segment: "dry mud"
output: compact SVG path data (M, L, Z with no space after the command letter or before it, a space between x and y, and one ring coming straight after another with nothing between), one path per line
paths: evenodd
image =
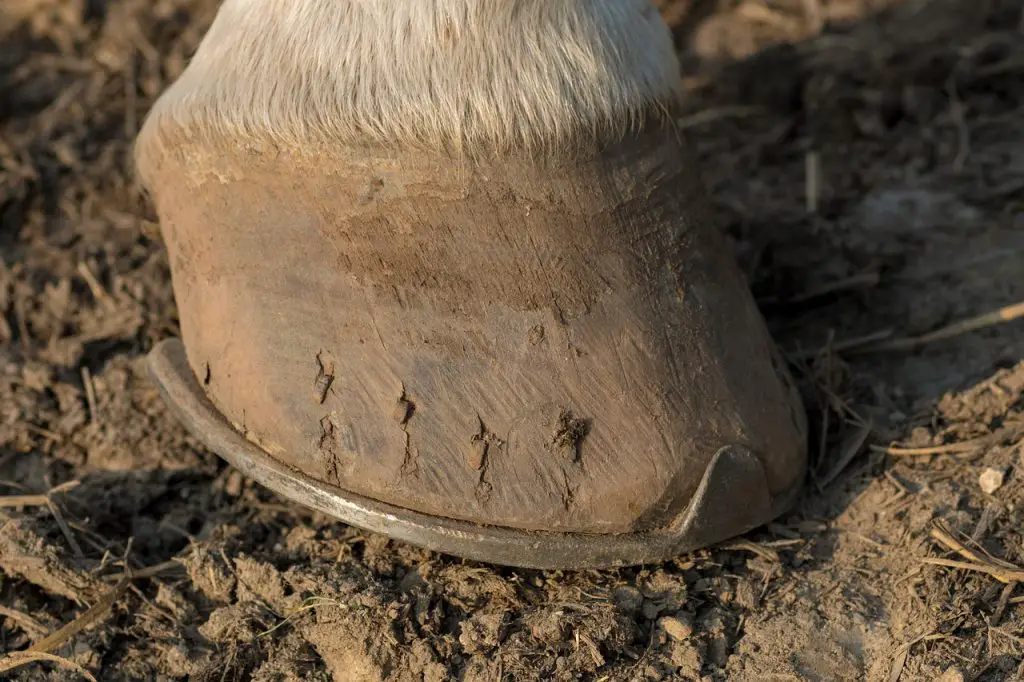
M793 512L746 537L660 565L613 571L562 573L487 567L393 543L291 505L239 476L183 431L162 403L144 371L144 352L177 330L167 266L148 205L132 183L130 143L152 100L183 67L216 9L214 0L5 0L0 6L0 651L0 668L13 680L326 680L936 680L1024 680L1024 524L1024 324L991 316L967 331L959 322L1024 301L1024 18L1019 0L673 2L660 3L676 29L692 104L681 124L693 140L718 214L777 337L795 367L812 419L812 466L806 491ZM38 660L27 652L34 644L58 659Z

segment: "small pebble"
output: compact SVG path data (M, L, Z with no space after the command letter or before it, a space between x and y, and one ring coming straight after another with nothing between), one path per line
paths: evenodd
M244 481L242 474L236 470L232 470L225 481L224 490L227 495L231 497L237 497L241 495L243 489Z
M979 486L984 493L991 495L1002 486L1004 482L1005 474L1002 470L990 467L986 467L979 477Z

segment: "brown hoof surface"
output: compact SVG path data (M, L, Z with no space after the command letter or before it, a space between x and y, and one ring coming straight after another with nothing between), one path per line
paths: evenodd
M158 376L176 406L216 451L278 491L365 527L448 552L506 563L541 566L611 565L653 560L744 532L775 515L804 476L806 448L803 408L728 247L708 218L705 198L680 139L654 126L615 143L533 158L470 159L431 153L380 149L286 150L181 140L147 157L149 180L169 254L185 354L166 348L155 356Z
M191 371L180 340L168 339L154 348L149 357L150 368L163 396L189 430L242 473L287 498L361 528L436 551L490 563L540 569L604 568L655 562L732 537L763 524L789 508L800 491L800 482L776 495L770 495L761 461L745 446L725 446L713 455L687 508L666 527L641 532L616 534L551 533L479 524L423 514L356 495L317 480L287 466L241 436L211 404Z

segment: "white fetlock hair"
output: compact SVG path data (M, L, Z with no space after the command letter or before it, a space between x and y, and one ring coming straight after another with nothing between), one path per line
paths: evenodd
M680 95L681 77L669 30L649 0L225 0L186 71L156 102L139 137L137 156L141 172L147 149L169 128L212 141L266 143L298 149L306 145L395 144L456 152L532 153L588 138L620 134L652 114L663 113Z

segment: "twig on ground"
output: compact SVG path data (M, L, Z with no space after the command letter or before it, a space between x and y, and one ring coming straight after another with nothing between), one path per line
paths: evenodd
M49 441L59 443L63 442L63 437L62 435L44 428L39 427L29 423L25 423L24 426L28 431L44 437Z
M766 560L773 563L778 563L781 559L775 550L755 542L743 539L725 543L719 546L721 549L730 550L734 550L749 551Z
M930 530L930 536L948 549L953 551L970 561L979 562L985 562L985 559L969 549L953 537L941 523L936 523L934 527Z
M43 661L50 662L62 667L74 670L91 682L97 682L96 678L82 666L65 658L47 653L28 650L12 652L0 659L0 672L6 672L21 667L30 663Z
M91 607L79 616L46 637L36 642L29 650L35 652L49 652L58 648L82 631L104 618L112 609L114 603L127 588L130 583L130 579L123 579L115 588L101 598Z
M46 493L42 494L14 495L4 496L0 496L0 508L5 508L25 506L40 506L47 505L52 496L65 493L80 485L80 481L76 480L71 480L56 486Z
M1011 596L1016 587L1016 583L1010 583L1005 585L1001 593L1000 598L994 611L989 621L990 626L997 626L1002 619Z
M136 580L151 578L174 569L179 569L183 567L181 560L176 559L172 559L167 561L137 570L130 571L112 575L106 577L107 580L115 580L119 581L129 578Z
M0 605L0 616L9 619L15 623L33 639L43 636L46 632L46 627L44 626L29 615L8 607Z
M81 375L86 394L90 417L90 422L95 424L98 420L98 410L95 389L89 369L83 366L81 370Z
M957 454L972 453L980 449L994 445L1001 442L1014 439L1024 434L1024 424L1015 424L1000 429L993 433L970 440L936 446L913 448L903 448L892 446L887 447L874 445L870 446L872 450L892 456L927 456L945 454Z
M112 610L115 603L132 585L135 580L154 576L180 563L172 559L134 572L128 571L120 575L117 585L88 609L76 618L48 635L38 640L27 651L13 652L0 659L0 673L37 661L47 661L71 667L94 682L95 678L79 665L49 653L61 647L83 631L106 618ZM17 618L18 612L9 612L5 609L0 613L19 622L23 622ZM36 626L37 630L42 626Z
M838 354L853 351L861 347L868 346L892 337L894 330L890 329L885 329L862 336L831 343L831 351ZM789 354L796 359L808 359L819 356L824 352L824 348L805 350L796 351Z
M1012 321L1024 317L1024 301L992 311L959 321L925 334L914 337L904 337L879 341L874 343L862 344L858 347L849 349L850 354L864 354L887 351L911 350L936 341L945 340L987 327Z
M80 484L79 480L72 480L56 486L46 493L42 494L14 495L0 497L0 508L36 506L47 506L50 512L75 555L80 559L85 556L64 519L59 507L54 500L54 496L67 492Z
M804 544L807 542L804 538L799 537L797 538L783 539L763 542L759 544L763 547L770 548L770 549L791 547Z
M864 335L839 341L830 341L828 346L816 349L795 351L788 354L796 359L807 359L821 355L824 351L855 356L880 352L911 350L930 343L951 338L987 327L1013 321L1024 316L1024 301L983 314L962 320L920 336L892 338L895 330L885 329Z
M993 521L998 515L998 508L993 504L989 503L984 508L973 531L969 536L972 543L979 546L987 533Z
M1007 569L1016 570L1017 566L1011 563L993 556L971 538L964 538L977 547L979 554L969 549L962 543L955 539L946 527L941 521L937 521L933 524L932 537L945 544L963 557L973 561L986 562Z
M923 563L957 569L968 570L985 573L1006 584L1024 582L1024 569L1002 560L997 559L986 552L980 554L968 548L958 540L940 523L936 523L930 533L933 538L942 545L964 558L966 561L932 557L924 557L920 559Z
M1024 581L1024 570L1010 570L983 564L929 557L925 557L920 560L924 563L958 569L975 571L985 573L1004 583L1016 582L1020 582Z
M47 506L50 512L75 555L79 559L84 559L85 555L75 538L63 517L63 515L59 508L50 495L47 495Z
M27 495L11 495L0 497L0 508L28 507L37 506L44 506L48 504L48 496L45 494L31 494Z
M883 472L885 477L896 487L897 493L891 498L881 504L881 508L887 508L910 494L909 488L895 476L892 472L887 469Z
M86 262L80 261L77 267L78 272L86 283L95 298L107 308L112 310L116 308L116 303L110 295L104 288L96 276Z

